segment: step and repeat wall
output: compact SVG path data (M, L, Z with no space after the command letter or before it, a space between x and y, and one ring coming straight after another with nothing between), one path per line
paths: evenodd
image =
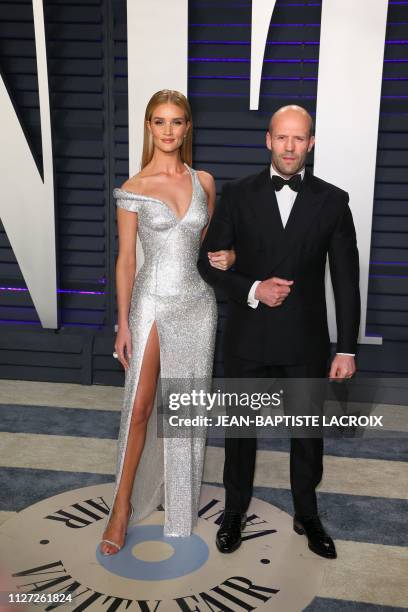
M0 172L4 186L0 207L0 377L5 378L108 384L123 384L123 373L112 355L116 317L114 269L118 246L112 190L137 170L146 85L139 75L157 68L156 81L160 76L158 57L168 49L167 80L157 87L177 87L188 93L194 115L194 167L213 173L219 194L223 182L259 171L270 161L264 143L269 115L280 106L292 103L306 107L317 120L317 135L323 143L308 160L308 167L329 180L324 161L329 149L351 155L350 175L373 173L374 192L359 223L366 226L365 303L358 364L361 376L405 377L408 372L408 120L407 105L408 57L408 2L376 2L379 12L384 11L385 47L380 49L382 84L379 112L374 90L371 109L364 99L349 127L334 123L328 135L331 98L321 92L331 78L334 106L340 110L360 98L354 87L347 88L347 73L340 74L339 61L345 55L372 70L367 53L370 27L379 31L373 11L366 10L367 31L353 33L345 27L337 32L338 56L327 38L329 0L321 2L275 2L272 18L261 19L267 3L233 0L179 2L173 23L160 12L160 1L130 3L128 9L125 0L0 2L0 57L3 136ZM215 372L222 375L221 341L225 311L225 297L219 293L219 325ZM138 12L150 8L152 19L144 48L137 34ZM377 125L365 138L361 125L369 113ZM361 0L359 18L363 25L365 0ZM41 46L41 11L45 43ZM330 53L333 59L334 78L330 73ZM184 61L169 61L181 53ZM49 92L49 113L47 107L46 86ZM55 227L55 240L49 231Z

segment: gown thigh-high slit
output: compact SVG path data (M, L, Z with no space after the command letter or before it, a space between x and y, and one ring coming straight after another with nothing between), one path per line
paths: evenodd
M115 486L107 522L111 515L121 479L126 452L132 413L146 344L153 324L157 326L160 356L160 380L165 381L181 381L183 391L198 380L210 385L213 363L217 316L216 302L213 290L202 279L197 270L197 262L202 230L208 222L207 198L195 171L186 165L192 179L192 195L190 204L184 216L179 218L163 200L117 188L113 190L117 206L138 214L138 230L144 253L144 263L136 275L133 287L129 312L129 324L132 340L132 356L125 374L125 386L119 431ZM147 424L145 445L135 475L131 497L134 513L133 521L143 520L162 503L165 509L164 534L168 536L189 536L196 524L205 450L205 438L203 434L184 437L158 437L157 396Z
M128 439L124 455L122 475L118 488L118 497L120 489L123 485L127 488L132 488L134 476L132 477L137 466L135 455L139 453L139 460L144 444L144 438L136 437L136 433L139 433L140 428L145 427L147 423L154 405L160 362L159 342L155 323L152 324L146 344L144 353L142 357L139 379L135 395L130 422ZM125 473L127 482L124 485Z

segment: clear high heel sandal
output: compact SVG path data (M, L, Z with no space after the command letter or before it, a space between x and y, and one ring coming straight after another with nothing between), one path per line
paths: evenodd
M117 554L121 549L123 545L121 546L120 546L115 542L111 540L107 539L102 539L99 546L100 552L105 556L110 556L114 554ZM107 543L117 548L117 552L103 552L100 547L100 545L104 543ZM128 520L128 524L132 519L134 514L134 509L132 504L130 502L130 511Z

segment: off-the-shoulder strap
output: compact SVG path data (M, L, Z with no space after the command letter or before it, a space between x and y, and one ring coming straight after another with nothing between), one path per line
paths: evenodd
M127 210L133 212L139 212L141 208L144 201L142 197L135 193L130 192L119 188L113 188L113 196L116 201L116 206Z

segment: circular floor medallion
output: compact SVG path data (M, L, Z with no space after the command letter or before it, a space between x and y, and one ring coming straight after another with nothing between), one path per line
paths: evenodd
M35 592L48 595L65 592L72 595L72 603L58 608L72 612L122 610L154 612L208 612L212 609L239 612L247 610L285 612L301 612L318 592L327 562L310 552L305 537L293 533L291 516L271 505L254 497L251 503L248 523L243 535L243 544L234 554L222 555L215 547L215 537L223 507L224 493L221 487L203 486L200 504L200 517L193 536L189 538L168 538L163 536L163 512L156 512L141 523L129 525L126 544L118 554L108 558L99 552L98 545L105 525L107 511L112 495L112 484L103 484L74 490L46 499L23 510L7 521L0 527L0 546L3 567L11 574L16 593ZM37 604L25 607L27 611L59 609Z

